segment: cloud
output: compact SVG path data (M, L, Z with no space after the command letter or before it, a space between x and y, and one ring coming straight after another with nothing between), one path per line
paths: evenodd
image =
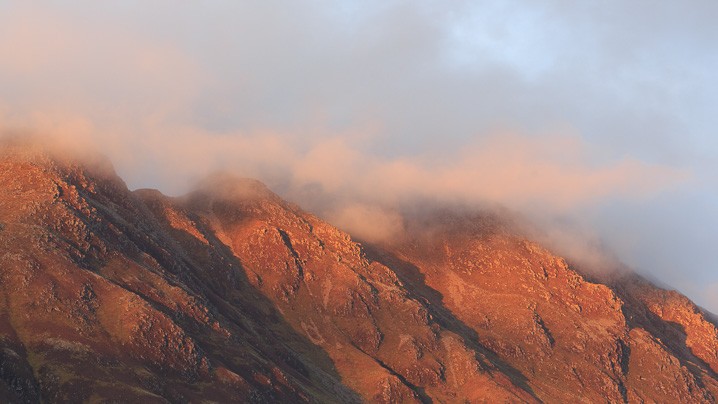
M713 283L709 284L703 288L700 304L703 303L707 307L715 314L715 308L718 308L718 281Z
M327 192L361 198L367 196L387 203L415 197L449 201L500 203L521 209L537 203L549 208L562 209L574 207L613 197L640 199L668 189L690 177L688 170L644 163L633 159L623 159L613 162L592 162L592 148L577 135L560 135L536 137L514 134L496 134L467 145L464 150L444 161L435 159L429 153L410 158L388 159L362 153L340 138L316 145L305 156L298 156L296 167L289 168L299 186L314 183L321 185Z
M104 149L125 176L136 184L150 172L158 184L179 192L189 186L189 182L217 169L225 169L261 179L283 192L290 193L312 186L327 194L338 195L345 199L366 200L389 204L417 198L448 202L463 202L500 203L520 210L537 205L557 211L575 208L614 198L640 200L670 189L690 178L690 172L684 169L645 163L634 159L591 163L591 148L577 136L565 135L539 138L514 134L497 134L468 145L459 153L448 160L436 159L429 153L400 158L380 157L341 137L318 139L308 145L301 135L259 131L255 132L211 133L195 128L171 127L158 127L151 134L128 139L132 134L124 133L118 138L105 138L113 147ZM54 125L60 136L71 134L66 143L78 140L77 133L87 133L91 125L81 119ZM54 129L44 126L48 132Z
M5 6L0 31L0 116L6 126L25 126L41 132L61 134L70 142L96 145L110 155L132 185L161 187L177 193L206 172L222 167L258 177L292 192L311 185L353 199L374 199L385 204L412 197L491 202L566 208L612 197L635 198L650 196L688 177L688 170L615 153L597 153L602 143L588 139L576 119L576 104L588 108L601 101L592 96L579 103L565 97L565 79L552 84L522 68L523 59L498 51L497 44L512 44L537 28L537 18L558 19L581 11L573 8L561 15L550 5L541 18L529 13L533 8L508 7L517 12L525 32L507 32L482 9L457 5L437 14L443 8L428 0L411 6L400 2L323 8L316 5L207 5L206 15L193 16L194 6L179 6L170 17L162 5L149 6L138 18L132 12L137 5L122 6L118 3L88 7L80 1L64 7L34 4ZM486 57L469 65L455 65L457 53ZM472 21L485 25L482 38L468 23ZM600 86L582 87L596 96ZM545 78L554 78L548 62ZM207 28L200 35L195 24Z
M202 74L193 59L178 49L177 45L157 39L149 41L138 33L124 28L120 22L69 15L51 7L42 7L34 3L10 5L0 16L0 105L5 126L31 126L37 130L70 130L82 120L79 136L91 130L103 141L106 135L97 135L98 132L109 131L140 132L156 121L165 120L181 121L203 81Z
M389 209L383 208L377 205L373 205L354 203L349 203L334 207L333 210L324 213L324 217L330 222L348 232L360 240L375 243L384 243L397 240L405 236L404 220L403 216L396 211Z
M642 1L589 4L506 2L368 1L318 2L164 2L71 0L64 2L0 2L0 126L53 134L68 145L98 148L110 157L131 187L157 187L170 194L183 193L207 173L221 168L263 180L278 191L369 239L367 228L375 227L378 240L399 229L391 207L415 198L469 204L502 204L528 212L566 245L574 233L552 223L556 215L600 229L604 240L649 239L650 224L671 218L680 223L700 199L718 207L718 195L702 182L714 172L718 144L714 138L718 59L712 51L718 9L713 2L695 1L691 7ZM640 266L660 266L664 274L680 266L681 257L666 248L621 249L621 256ZM663 197L664 202L637 226L620 226L615 212L645 211ZM688 185L704 190L693 200L676 198ZM386 229L355 220L360 215L388 225ZM693 256L713 259L698 247L685 246ZM706 215L707 228L718 228L718 215ZM696 229L684 226L676 236L684 238ZM701 238L713 239L702 229Z

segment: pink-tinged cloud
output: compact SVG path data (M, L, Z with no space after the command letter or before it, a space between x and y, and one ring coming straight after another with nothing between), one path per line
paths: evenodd
M310 144L300 133L288 133L265 130L252 132L212 133L196 128L155 125L145 133L135 134L121 127L101 132L87 119L72 117L65 121L36 115L38 131L52 134L66 144L94 144L114 161L119 171L133 184L150 175L156 183L175 193L185 191L192 182L214 170L221 169L260 179L291 195L311 186L342 201L364 201L390 206L403 201L417 198L451 202L478 203L496 203L519 209L540 206L553 211L567 210L604 203L611 199L640 200L670 189L692 177L688 170L627 159L611 162L594 161L591 148L576 135L528 136L513 134L496 134L463 148L453 157L439 161L428 155L393 158L381 157L366 151L343 137L313 137Z
M523 4L500 19L469 2L363 2L355 7L314 3L228 2L0 2L0 128L18 128L55 136L71 148L96 148L108 155L131 187L156 187L170 194L182 194L205 175L219 168L265 181L273 189L366 239L382 240L401 230L393 206L418 199L481 204L503 204L549 223L541 229L578 256L603 258L589 237L550 224L554 214L585 222L590 229L606 223L602 236L630 257L627 235L650 241L649 223L675 219L671 237L686 240L699 231L705 241L713 237L712 208L695 208L716 195L705 181L714 172L713 111L715 88L711 34L716 29L711 13L696 7L658 6L647 16L638 5L612 4L610 13L592 13L590 8ZM683 243L680 255L668 247L643 253L643 261L667 273L684 265L685 254L703 258L695 268L705 268L714 259L700 243ZM617 226L616 212L596 213L611 200L640 212L661 202L663 210L629 226ZM503 27L531 22L506 36ZM694 190L693 197L670 203L687 190ZM672 35L681 25L684 39ZM694 224L683 219L701 215Z
M690 178L690 171L675 168L649 164L630 159L613 162L593 162L590 146L583 143L580 137L568 135L531 137L514 134L492 135L468 146L447 161L436 161L427 156L391 159L384 159L352 149L348 142L336 139L317 145L306 154L296 156L296 165L291 170L298 185L313 183L319 184L328 192L373 199L388 203L412 196L442 200L471 202L476 201L501 203L516 207L528 204L540 203L555 208L567 208L599 202L608 198L643 198L668 189Z
M164 41L160 35L149 38L106 15L97 21L79 21L77 15L64 14L57 8L27 5L9 7L0 27L0 84L5 90L0 96L0 123L5 127L22 127L55 136L76 147L94 145L112 158L129 183L139 186L158 186L176 194L187 188L190 182L215 169L226 169L267 181L291 194L313 186L340 199L386 204L417 197L452 201L501 203L518 208L540 204L556 210L594 204L609 198L643 198L665 190L691 177L688 171L627 158L619 160L597 158L594 147L577 134L480 133L452 153L447 148L438 153L426 147L412 153L381 155L368 150L393 135L380 114L368 120L359 118L338 130L322 123L284 125L253 121L239 128L213 129L198 122L194 111L209 83L216 87L206 63L189 54L178 42ZM403 105L412 105L412 116L433 115L431 92L422 97L403 100L395 108L397 116L406 119ZM236 92L241 93L267 81L267 77L243 76L262 69L238 70ZM309 111L327 111L327 104L310 99L296 99ZM387 96L376 100L377 111L391 107L382 103L401 94L387 90ZM462 126L447 120L445 129L448 138ZM409 88L425 88L423 78ZM266 94L249 93L260 103ZM236 58L244 64L252 62L239 53ZM439 95L446 89L436 87Z
M404 220L401 214L394 210L373 204L365 204L352 202L347 204L343 204L330 209L323 214L326 220L338 227L347 231L359 240L375 243L385 243L397 240L405 235Z

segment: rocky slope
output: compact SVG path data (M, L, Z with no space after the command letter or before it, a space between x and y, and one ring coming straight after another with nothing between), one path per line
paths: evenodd
M626 274L599 281L581 274L559 257L514 232L499 217L437 209L406 217L407 234L383 245L358 244L350 236L277 197L259 182L217 174L184 198L169 198L154 190L129 191L106 162L69 160L41 148L5 141L0 149L0 398L9 402L133 401L138 402L530 402L713 402L718 395L718 329L706 314L678 293L659 289L635 275Z

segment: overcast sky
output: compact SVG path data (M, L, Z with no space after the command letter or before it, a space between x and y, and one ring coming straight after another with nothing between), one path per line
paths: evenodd
M345 1L0 1L0 118L4 127L29 129L60 136L68 141L99 146L110 157L131 188L154 187L178 195L212 169L225 169L264 180L275 190L300 199L314 191L333 196L350 212L376 213L375 208L420 196L473 203L498 202L551 223L567 223L600 237L624 262L673 286L714 312L718 312L718 162L718 113L718 2L712 1ZM340 222L347 212L333 212Z

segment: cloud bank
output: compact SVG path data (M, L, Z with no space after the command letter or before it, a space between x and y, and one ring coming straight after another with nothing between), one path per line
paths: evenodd
M704 239L714 240L718 233L696 228L693 214L718 225L718 213L699 201L716 201L714 128L718 125L710 106L716 102L718 58L712 50L718 9L713 2L694 1L690 6L638 1L597 4L501 2L372 1L296 2L270 0L259 2L208 1L201 4L129 1L3 2L0 6L0 125L49 134L77 147L96 147L108 155L131 187L156 187L170 194L182 194L207 173L220 168L263 180L276 190L364 237L387 238L400 227L391 206L416 198L471 204L500 204L526 212L546 224L558 217L592 229L631 266L650 268L669 283L690 278L682 290L694 290L692 297L707 295L700 285L718 281L707 268L715 261L699 243L681 244L684 254L671 253L670 245L696 232ZM693 268L686 277L674 269L681 266L690 255ZM655 222L676 239L655 239Z

